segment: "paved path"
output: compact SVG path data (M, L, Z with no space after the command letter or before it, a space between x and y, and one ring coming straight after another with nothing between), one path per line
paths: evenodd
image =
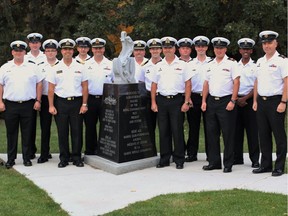
M234 166L232 173L225 173L221 170L209 171L203 171L202 166L207 164L204 154L199 154L197 162L185 163L183 170L176 170L174 163L169 167L158 169L153 167L120 175L111 174L98 169L93 168L87 165L81 168L70 165L62 169L56 168L59 161L58 154L54 154L52 159L47 163L41 164L36 164L37 159L32 160L33 167L24 167L22 163L21 155L19 155L14 168L20 173L24 175L38 186L43 189L72 216L93 216L106 213L126 206L131 203L138 201L146 200L161 194L185 192L234 189L234 188L277 193L288 195L287 185L287 174L277 177L272 177L271 173L257 174L252 174L251 164L246 153L245 156L246 164ZM0 154L0 158L6 161L6 154Z

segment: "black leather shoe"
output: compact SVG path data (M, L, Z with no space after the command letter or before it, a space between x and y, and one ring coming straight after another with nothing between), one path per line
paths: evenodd
M64 161L60 161L59 165L58 163L58 168L63 168L67 166L68 164L68 162Z
M252 172L255 174L263 173L267 172L271 172L273 170L271 169L261 167L257 168L259 169L254 169Z
M30 157L31 160L36 158L36 155L34 154L33 153Z
M77 167L84 167L84 163L80 160L78 161L74 161L73 164L74 165Z
M225 167L223 170L224 173L227 173L232 172L232 168L230 167Z
M274 169L272 172L272 176L277 177L278 176L280 176L285 173L280 169Z
M37 161L37 163L44 163L48 161L48 159L47 158L39 157Z
M253 162L251 166L253 168L259 168L260 166L259 162Z
M156 168L163 168L167 166L171 166L170 165L169 163L161 163L157 164Z
M205 165L205 167L204 165L202 169L204 170L208 170L221 169L221 166L209 165Z
M184 165L182 164L176 164L176 169L183 169L184 167Z
M50 153L48 156L48 159L52 159L52 155Z
M32 162L29 160L24 160L23 164L25 165L23 166L32 166Z
M13 161L8 161L5 163L5 167L8 169L12 168L15 164L15 163L14 159Z
M197 161L197 157L195 156L189 156L185 158L185 162L190 162Z
M234 165L243 165L244 164L243 160L235 160L233 164Z

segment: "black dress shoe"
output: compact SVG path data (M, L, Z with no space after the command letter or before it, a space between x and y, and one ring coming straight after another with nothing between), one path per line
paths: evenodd
M197 157L195 156L189 156L185 158L185 162L190 162L197 161Z
M254 169L252 172L255 174L263 173L267 172L271 172L273 170L271 169L261 167L257 168L259 169Z
M33 153L30 157L31 160L36 158L36 155L34 154Z
M74 165L77 167L84 167L84 163L80 160L78 161L74 161L73 164Z
M23 166L32 166L32 162L29 160L24 160L23 164L25 165Z
M67 166L68 164L69 166L68 162L64 161L60 161L59 165L58 163L58 168L63 168Z
M14 161L10 160L12 161L8 161L5 163L5 167L8 169L12 168L15 164L15 161L13 160Z
M259 168L260 166L259 162L253 162L251 166L253 168Z
M161 163L157 164L156 168L163 168L167 166L171 166L170 165L169 163Z
M39 157L37 161L37 163L44 163L48 161L48 159L47 158Z
M183 169L184 167L184 165L182 164L176 164L176 169Z
M48 156L48 159L52 159L52 155L50 153Z
M225 167L223 170L224 173L227 173L232 172L232 168L230 167Z
M221 169L221 166L209 165L205 165L205 167L204 165L202 169L204 170L208 170Z
M274 169L272 172L272 176L277 177L278 176L280 176L285 173L280 169Z
M235 160L233 163L233 165L243 165L244 164L243 160Z

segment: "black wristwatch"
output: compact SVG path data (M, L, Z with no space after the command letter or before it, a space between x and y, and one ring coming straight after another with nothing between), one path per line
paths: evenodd
M237 100L235 100L231 99L230 101L234 104L236 104Z

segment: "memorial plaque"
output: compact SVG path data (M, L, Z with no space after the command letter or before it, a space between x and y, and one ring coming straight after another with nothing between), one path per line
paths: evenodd
M104 84L104 88L102 102L102 113L100 121L100 128L98 148L98 155L118 163L126 162L156 156L156 147L151 142L147 125L147 113L146 109L147 101L145 85L144 83L135 83L131 84Z

